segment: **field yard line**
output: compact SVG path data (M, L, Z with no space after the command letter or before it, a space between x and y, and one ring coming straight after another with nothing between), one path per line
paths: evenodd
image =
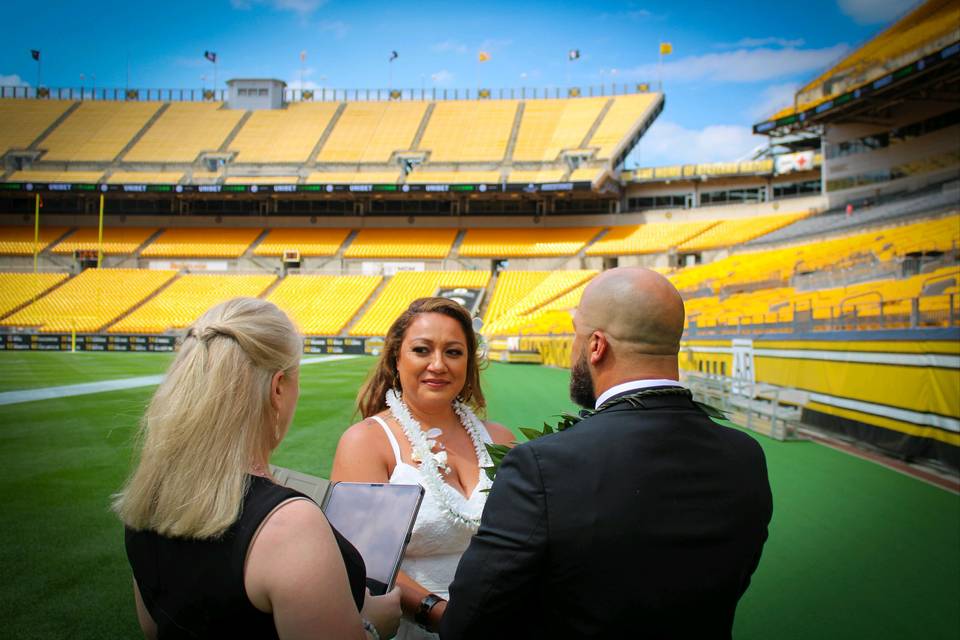
M157 385L162 381L164 375L155 375L58 386L4 392L0 392L0 405L5 405L58 398L68 397ZM353 355L333 355L305 358L301 360L301 365L350 359L357 357Z

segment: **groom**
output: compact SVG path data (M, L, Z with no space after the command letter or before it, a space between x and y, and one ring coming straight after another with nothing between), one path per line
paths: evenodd
M753 437L715 423L692 402L689 392L678 382L678 350L684 322L683 302L675 288L658 273L638 268L620 268L603 272L586 287L574 320L575 336L572 349L571 396L576 403L597 411L570 429L517 446L503 459L477 532L459 565L441 627L443 640L486 638L730 638L736 606L759 561L773 509L763 452Z

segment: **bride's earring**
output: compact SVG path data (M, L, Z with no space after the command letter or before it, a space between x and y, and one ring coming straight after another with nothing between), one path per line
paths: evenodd
M280 437L280 415L278 410L275 417L275 424L274 429L276 442L279 443L281 438Z

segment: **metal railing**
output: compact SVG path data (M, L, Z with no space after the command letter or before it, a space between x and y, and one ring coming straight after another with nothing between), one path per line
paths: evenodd
M542 87L490 88L451 88L429 87L398 89L392 88L337 88L321 87L309 89L283 89L284 102L399 101L426 100L431 101L501 99L560 99L580 97L601 97L654 92L652 83L608 83L581 87ZM190 88L55 87L0 86L0 98L67 100L193 102L211 101L216 102L228 100L229 89Z
M699 326L698 315L691 316L687 328L688 337L769 333L803 333L823 331L892 329L904 329L960 326L960 294L952 292L942 294L892 300L859 300L855 302L850 297L835 305L799 307L795 304L790 320L781 320L778 312L739 315L735 320L721 320L709 326ZM859 296L875 295L880 296L879 292L870 292Z

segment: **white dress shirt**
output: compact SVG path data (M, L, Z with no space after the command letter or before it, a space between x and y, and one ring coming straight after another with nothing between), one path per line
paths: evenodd
M630 381L616 385L603 392L596 400L595 408L599 408L601 404L610 398L628 391L632 391L646 388L672 386L686 388L686 385L676 380L666 379L644 379L638 380Z

